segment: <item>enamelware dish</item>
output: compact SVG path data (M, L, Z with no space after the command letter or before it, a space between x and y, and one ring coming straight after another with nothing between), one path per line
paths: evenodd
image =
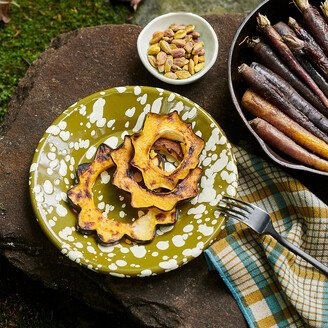
M30 195L37 219L44 232L61 251L72 260L93 270L121 277L148 276L175 269L195 258L215 239L224 226L225 220L215 209L224 194L235 197L238 177L236 164L231 146L220 127L210 115L199 106L183 96L158 88L131 86L114 88L96 93L78 101L61 114L46 131L37 147L30 170ZM98 146L103 142L114 149L121 144L125 135L135 133L142 129L147 112L167 114L176 110L182 119L192 124L194 132L205 141L205 147L200 156L200 166L203 170L199 186L199 196L178 205L178 219L174 226L163 226L158 229L155 238L149 243L143 245L125 241L109 246L102 246L98 244L94 235L84 235L76 231L77 215L67 203L67 192L76 182L75 170L79 164L92 161ZM102 173L93 187L94 200L98 208L110 218L124 222L131 222L132 218L138 217L138 210L131 207L128 194L111 185L114 169Z

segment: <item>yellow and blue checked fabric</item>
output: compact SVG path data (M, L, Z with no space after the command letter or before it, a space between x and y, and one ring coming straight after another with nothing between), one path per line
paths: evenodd
M275 327L328 327L328 278L301 258L296 256L274 240L271 236L260 236L245 225L229 218L225 229L216 241L205 253L210 267L216 269L231 291L251 328L256 327L264 328ZM246 151L242 148L236 146L235 151L239 173L239 189L237 197L245 201L253 203L267 211L271 216L275 229L284 237L326 265L328 265L328 207L304 186L279 168Z

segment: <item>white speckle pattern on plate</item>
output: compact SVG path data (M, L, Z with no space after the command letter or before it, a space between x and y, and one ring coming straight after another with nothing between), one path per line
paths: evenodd
M143 277L157 274L175 269L200 255L221 230L224 224L224 218L219 216L215 208L225 193L233 197L236 193L238 174L231 146L221 129L211 116L196 104L183 96L157 88L134 86L125 86L102 91L89 96L76 103L63 112L46 131L37 148L30 169L30 192L32 204L39 223L45 233L60 250L73 261L90 269L120 277L138 276ZM83 235L76 230L77 214L68 206L66 191L76 184L75 170L79 164L91 161L99 144L104 143L114 148L120 145L125 135L134 133L142 129L145 117L148 112L166 114L176 110L183 120L192 123L194 132L205 140L205 146L200 158L200 166L203 170L199 185L199 196L178 205L178 220L174 226L159 226L156 235L152 242L144 245L137 245L129 241L110 246L103 246L97 243L95 235ZM112 169L99 176L93 189L94 199L99 209L103 211L105 216L124 222L134 220L144 213L140 210L134 209L129 205L129 195L112 186Z

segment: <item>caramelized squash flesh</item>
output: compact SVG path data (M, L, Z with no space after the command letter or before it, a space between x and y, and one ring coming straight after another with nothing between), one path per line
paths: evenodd
M136 167L142 174L144 182L147 188L151 190L155 190L159 188L164 188L172 191L177 185L179 181L185 179L192 169L196 168L199 162L199 156L204 146L204 141L193 132L191 125L183 121L175 111L167 115L162 115L151 113L147 114L143 129L140 133L135 134L131 136L134 149L134 156L131 162L132 166ZM149 154L154 144L161 138L169 139L169 140L181 143L183 151L183 158L175 170L168 172L155 165L152 162Z

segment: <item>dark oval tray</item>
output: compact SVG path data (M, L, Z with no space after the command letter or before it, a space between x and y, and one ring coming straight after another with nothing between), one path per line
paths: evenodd
M261 139L252 128L247 120L253 117L241 108L241 98L247 87L243 81L242 81L238 72L238 67L243 63L249 64L256 59L254 57L243 43L246 37L250 37L260 35L256 28L256 17L259 12L264 15L267 15L272 24L272 25L280 21L287 22L290 15L302 22L301 14L293 3L285 0L266 0L253 10L245 19L235 34L229 53L228 68L229 87L231 96L234 104L241 118L249 130L255 137L266 154L277 163L285 167L293 169L306 171L326 176L328 176L328 173L305 166L299 163L295 160L280 152L272 148ZM318 8L322 0L313 0L310 2Z

